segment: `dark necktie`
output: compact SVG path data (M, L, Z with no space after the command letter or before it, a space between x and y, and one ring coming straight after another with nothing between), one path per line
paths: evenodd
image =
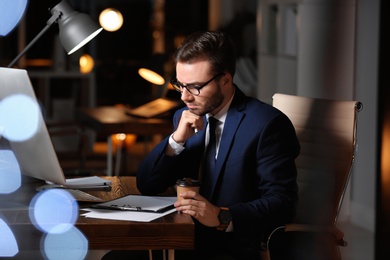
M212 186L213 181L216 176L214 171L216 159L216 127L218 120L213 117L209 117L209 142L207 146L204 158L203 165L202 185L201 189L201 193L206 199L211 200Z

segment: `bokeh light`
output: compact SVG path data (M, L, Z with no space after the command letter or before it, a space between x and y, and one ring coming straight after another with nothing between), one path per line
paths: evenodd
M58 260L62 259L66 260L70 259L75 260L84 259L87 254L88 250L88 241L84 235L75 227L69 224L60 224L52 229L49 233L45 235L42 241L42 250L47 259L54 259ZM61 231L66 230L66 233Z
M11 150L0 150L0 194L6 194L11 193L17 190L21 185L21 174L19 165L17 160L14 154Z
M121 13L117 10L113 8L108 8L104 10L103 10L99 16L99 22L102 27L107 31L113 32L119 30L123 24L123 17Z
M87 54L83 54L80 58L79 60L80 72L84 74L90 73L93 70L94 66L94 60L91 56Z
M10 141L15 141L19 142L27 140L33 136L37 131L40 125L40 118L39 113L41 113L38 103L30 97L21 94L17 94L4 98L0 103L0 126L3 130L2 135Z
M6 223L0 218L0 257L12 257L16 255L19 251L17 243L15 238L12 232Z
M77 220L78 216L78 204L74 197L70 193L65 190L61 189L50 189L48 190L44 190L36 194L32 200L30 204L29 214L31 222L33 223L35 227L46 233L53 232L53 229L60 234L68 231L57 227L69 227L69 225L74 225ZM68 225L62 225L64 224L70 224Z
M5 36L7 35L14 29L21 19L26 9L27 4L29 0L1 0L0 3L1 3L0 14L0 36Z

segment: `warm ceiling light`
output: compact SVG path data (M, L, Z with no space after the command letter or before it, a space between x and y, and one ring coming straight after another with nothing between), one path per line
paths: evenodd
M85 74L89 73L93 70L94 66L94 60L91 56L87 54L83 54L80 58L79 60L80 70L81 73Z
M149 69L145 68L140 68L138 71L139 75L145 79L153 84L158 85L163 85L165 82L164 78L162 76L155 72Z
M100 14L99 18L99 22L102 27L106 30L111 32L120 29L123 24L123 17L121 13L117 10L113 8L108 8L104 10Z

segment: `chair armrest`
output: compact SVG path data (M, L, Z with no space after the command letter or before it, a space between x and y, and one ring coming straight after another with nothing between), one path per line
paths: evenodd
M261 259L264 260L271 260L271 258L269 248L270 243L273 236L276 232L281 231L285 232L286 226L280 226L276 228L268 235L268 236L266 241L261 242L261 253L260 251Z
M336 227L330 226L311 225L305 224L286 224L286 225L275 228L268 236L266 241L262 242L261 247L261 253L262 259L271 260L269 250L269 246L273 235L277 232L298 232L319 233L330 233L333 237L336 245L345 247L349 244L344 240L344 234L341 230Z
M348 245L348 244L344 239L344 234L341 230L336 227L330 226L306 225L308 224L287 224L285 227L285 232L301 232L322 233L331 233L333 236L335 241L338 246L342 246L344 247Z

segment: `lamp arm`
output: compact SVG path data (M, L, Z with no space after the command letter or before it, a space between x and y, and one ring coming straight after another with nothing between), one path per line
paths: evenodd
M34 45L37 40L51 27L51 25L59 19L62 13L55 10L52 11L54 12L51 18L47 21L46 25L41 31L22 51L8 66L8 68L11 68L26 52L30 49L32 45Z

